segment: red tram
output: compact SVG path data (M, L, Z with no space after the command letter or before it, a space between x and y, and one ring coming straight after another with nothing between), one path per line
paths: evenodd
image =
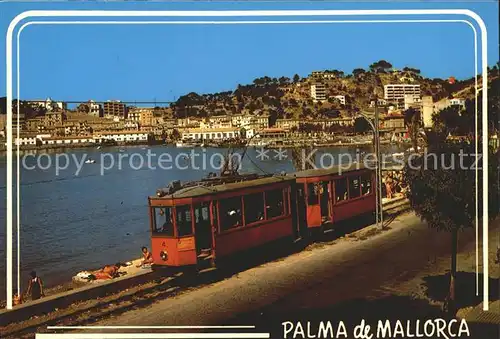
M329 169L313 169L294 173L297 184L297 196L298 220L305 223L310 230L322 232L332 228L337 222L375 211L376 198L373 190L374 184L374 171L373 171L358 164L354 164L348 168L344 168L339 166Z
M373 171L356 165L346 170L340 167L329 169L309 170L283 176L270 176L247 178L243 177L219 178L215 180L201 181L190 185L171 187L168 191L159 190L156 197L149 197L150 224L152 235L152 254L155 265L172 267L195 266L199 269L215 266L216 260L281 239L293 239L304 238L313 230L324 230L332 227L337 222L361 214L369 213L375 211L375 197L373 193Z

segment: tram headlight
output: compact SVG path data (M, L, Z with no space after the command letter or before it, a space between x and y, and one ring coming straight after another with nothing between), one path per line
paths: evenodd
M167 261L168 257L168 253L164 250L163 249L160 253L160 256L163 261Z

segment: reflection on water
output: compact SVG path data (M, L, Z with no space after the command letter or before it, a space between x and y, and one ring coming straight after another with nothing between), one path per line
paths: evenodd
M21 168L21 184L20 188L21 204L21 266L23 283L31 270L36 270L49 286L67 280L79 271L98 267L120 261L127 261L140 255L140 247L149 245L147 197L173 180L196 180L220 168L220 163L214 162L215 168L209 166L203 169L201 157L196 164L199 169L189 168L191 161L188 149L179 149L168 146L155 146L151 147L137 146L122 149L111 147L64 150L27 151L22 155L34 155L47 154L54 163L56 156L64 152L79 159L85 156L96 159L96 163L82 165L80 173L76 176L77 165L72 162L57 174L54 168L28 170ZM259 150L249 148L241 165L242 172L270 173L294 172L291 149L284 153L280 160L271 149L267 160L259 158ZM158 154L167 153L173 157L179 156L179 164L187 169L150 169L147 163L141 164L139 155L128 161L123 161L121 167L115 166L101 174L101 157L105 152L116 158L120 155L137 153L145 157L148 151ZM315 157L328 153L336 156L346 153L356 156L356 148L319 149ZM3 160L0 169L0 194L5 197L6 164ZM5 289L5 260L0 260L0 290ZM204 149L207 158L217 153L226 154L225 149ZM0 224L6 225L4 203L0 215ZM0 243L5 244L5 227L0 227ZM35 157L26 158L26 164L30 166L36 163ZM0 258L5 258L5 246L0 246ZM388 146L387 152L399 151L395 146ZM369 152L371 147L359 150Z

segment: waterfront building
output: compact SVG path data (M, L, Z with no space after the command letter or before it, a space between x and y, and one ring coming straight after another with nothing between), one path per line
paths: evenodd
M285 129L279 128L268 128L261 131L260 130L258 137L262 139L282 139L287 137L287 132Z
M84 144L95 143L95 139L91 136L79 136L81 137L73 136L70 136L66 137L49 137L41 138L39 142L43 145L65 145Z
M212 128L208 129L198 128L191 128L181 132L182 138L183 139L199 140L203 139L208 140L223 140L239 138L240 136L240 132L239 128L233 128Z
M148 133L141 131L111 131L107 132L102 132L94 133L94 140L105 141L128 142L143 142L148 140Z
M24 133L19 135L19 138L14 136L14 145L24 146L29 145L36 145L38 139L36 133Z
M178 118L177 121L177 125L180 127L184 127L199 128L201 123L201 119L197 118L189 117L185 117L187 118Z
M208 119L208 126L210 126L214 128L228 128L233 127L232 124L232 119L226 115L220 115L218 116L210 116Z
M326 86L322 83L321 82L318 82L311 84L311 97L312 97L314 101L323 101L327 100Z
M126 119L127 117L127 108L125 104L120 101L116 100L114 101L108 101L104 102L103 107L103 114L105 118L112 119L117 118L122 119Z
M277 119L275 125L276 128L285 130L289 130L293 128L299 128L301 124L306 123L318 126L320 126L324 129L328 128L334 125L343 126L354 126L354 118L344 118L320 119L308 120L296 118L288 119Z
M141 108L139 112L139 124L142 126L152 126L153 124L153 119L154 117L152 108Z
M63 125L63 123L66 119L66 114L62 111L50 111L45 114L44 119L44 126L48 128L48 127L59 126Z

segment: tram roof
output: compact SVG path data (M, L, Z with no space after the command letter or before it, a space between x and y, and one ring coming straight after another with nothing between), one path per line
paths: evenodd
M344 173L350 172L367 169L371 168L366 166L362 163L353 163L349 166L343 165L338 165L332 166L328 168L322 168L305 170L296 172L289 175L298 178L304 178L317 177L331 175L340 175Z
M294 178L286 176L271 176L269 177L261 178L229 183L210 186L206 185L193 186L180 189L172 194L166 195L158 199L172 199L189 198L215 194L219 193L260 186L283 182L289 182L294 180Z

